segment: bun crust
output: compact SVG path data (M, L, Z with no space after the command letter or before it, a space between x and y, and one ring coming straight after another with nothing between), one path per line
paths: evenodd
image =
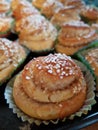
M38 119L47 120L61 118L68 116L73 113L79 110L83 104L85 100L86 96L86 84L81 71L79 67L71 60L71 58L63 54L50 54L50 55L43 57L39 57L30 61L25 67L21 73L17 76L14 83L13 94L14 99L17 106L23 111L30 116Z
M92 49L86 56L86 60L89 62L93 69L96 75L98 76L98 48L94 48L96 49Z
M23 48L17 43L13 42L13 43L10 41L6 39L2 38L0 38L0 82L3 82L6 78L10 77L10 76L12 73L18 66L26 56L26 54Z

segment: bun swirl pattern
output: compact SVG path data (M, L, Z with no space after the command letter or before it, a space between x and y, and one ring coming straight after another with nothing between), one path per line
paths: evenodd
M60 53L56 54L49 54L51 55L35 58L28 63L23 70L16 78L14 83L13 94L14 99L17 106L23 111L30 116L38 119L47 120L61 118L68 116L73 113L80 109L84 102L86 97L86 83L79 67L74 63L72 59L64 54L58 54ZM77 102L76 104L74 103Z
M10 76L12 73L18 66L26 56L24 49L17 43L13 42L13 43L10 41L9 40L0 38L0 82L1 84L4 80L5 81L6 78L10 77Z

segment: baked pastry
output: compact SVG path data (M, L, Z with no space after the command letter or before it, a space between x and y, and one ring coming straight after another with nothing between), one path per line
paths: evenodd
M27 1L25 0L20 0L22 1L18 0L12 0L11 7L13 11L13 15L17 21L18 20L19 20L30 15L37 14L39 14L39 11L34 7Z
M98 34L97 34L95 29L94 29L88 25L82 22L78 21L73 21L68 23L64 25L63 25L58 36L58 42L55 47L56 47L56 51L59 52L64 53L68 55L72 55L73 54L81 48L87 45L92 41L98 39Z
M97 85L96 86L98 92L98 47L97 47L93 49L92 49L89 51L88 52L85 56L86 59L89 63L95 74L96 78Z
M44 56L36 58L35 58L28 63L20 74L16 76L13 87L13 97L16 104L23 112L32 117L35 118L43 120L47 120L56 119L62 118L68 116L73 113L77 111L81 108L84 103L86 96L86 92L87 88L85 80L82 73L80 69L71 58L63 54L57 53L59 54L49 54L48 56Z
M43 14L48 18L50 18L57 12L61 9L64 8L64 5L60 2L57 0L46 0L43 5L41 9L41 13Z
M80 15L85 18L88 19L89 22L98 20L98 9L94 7L90 6L84 6L83 10L82 8L80 14Z
M0 37L6 37L10 34L12 29L13 29L14 23L14 19L10 17L0 17Z
M98 21L95 22L97 23L92 23L92 26L91 24L92 28L94 28L98 33Z
M10 9L10 2L8 2L5 0L0 0L0 14L3 13L5 13L9 11Z
M15 70L23 61L26 57L26 53L24 49L19 44L8 40L4 38L0 38L0 85L6 81L6 80L10 78L12 74Z
M20 44L24 45L25 46L31 50L36 52L37 51L49 50L54 47L54 42L56 38L57 34L57 31L55 27L47 20L42 16L38 14L38 16L36 13L35 15L31 15L27 17L22 19L16 23L16 31L19 32L19 36Z
M41 9L43 5L46 0L32 0L32 5L39 9Z
M58 0L62 2L60 3L63 3L64 6L74 6L78 9L80 9L85 6L85 2L82 0L69 0L71 1L67 0Z
M54 25L58 26L62 26L64 24L74 20L79 21L80 21L81 17L80 19L79 12L79 10L74 6L68 6L64 7L63 9L61 9L57 12L55 12L51 19L51 21Z

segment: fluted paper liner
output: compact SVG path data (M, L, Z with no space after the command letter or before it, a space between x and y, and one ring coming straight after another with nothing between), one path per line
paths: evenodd
M84 76L86 80L88 87L87 92L87 96L84 104L81 108L80 110L73 114L68 117L64 117L66 118L62 119L62 123L63 122L67 119L71 119L70 120L74 119L75 116L80 117L83 115L81 114L87 114L89 110L90 111L92 108L92 104L93 106L96 102L95 97L95 82L93 77L89 70L80 62L75 60L75 61L81 69L84 74ZM24 123L24 121L28 121L30 124L35 123L36 125L40 125L41 123L45 123L43 124L48 125L51 121L53 124L57 124L61 119L53 120L46 121L33 118L27 115L18 108L15 103L13 97L12 92L13 88L13 84L15 79L14 77L7 85L5 91L5 98L8 104L9 104L9 108L12 108L14 114L15 113L16 113L18 118L22 118L21 119Z

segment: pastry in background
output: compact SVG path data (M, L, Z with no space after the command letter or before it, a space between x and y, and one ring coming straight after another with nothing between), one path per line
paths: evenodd
M11 33L14 26L14 19L10 17L0 17L0 36L1 38L6 37L8 37Z
M22 63L26 57L26 53L23 47L18 44L18 43L10 41L4 38L0 38L0 85L2 84L11 77L11 76L19 66L21 63L22 65Z
M58 39L57 43L55 47L56 48L56 52L64 53L68 55L72 55L81 48L82 48L87 45L94 40L97 40L98 38L98 34L97 34L95 29L84 23L79 21L74 21L70 22L62 26L60 31L58 35Z
M41 9L43 5L46 0L32 0L32 5L39 9Z
M54 48L54 42L57 36L57 31L55 27L47 20L42 16L38 14L39 15L32 15L22 19L16 23L16 28L15 28L18 33L19 31L19 38L20 44L25 46L31 50L37 52L45 50L51 50L49 49Z
M81 10L80 15L85 18L82 19L85 20L85 19L88 20L88 23L93 22L97 20L98 20L98 8L94 7L87 5L89 6L85 5L87 6L83 6L85 7Z
M20 0L22 1L18 0L12 0L11 4L12 12L13 10L13 15L17 21L18 20L19 20L30 15L37 14L39 14L39 12L35 7L31 5L31 3L25 0Z
M55 25L57 26L61 26L60 27L64 24L74 20L78 21L82 20L81 19L79 15L79 10L74 6L65 6L64 8L59 10L58 12L54 13L54 14L51 19L50 21Z
M96 77L96 83L97 81L96 86L97 92L98 90L98 47L95 48L93 48L90 50L88 52L85 56L85 58L89 63L92 69L93 70Z
M74 54L73 57L77 59L83 63L84 63L84 64L90 71L93 76L95 81L96 81L96 84L95 84L97 92L98 92L98 40L94 40L96 41L90 42L92 43L87 46L81 49Z
M61 9L64 8L64 5L60 2L57 0L46 0L42 6L41 11L40 9L41 13L42 14L44 15L48 18L50 18L57 12Z
M61 119L70 115L74 113L79 110L83 105L85 101L87 92L87 86L84 78L82 73L80 69L72 59L64 54L63 54L57 53L59 54L49 54L49 55L36 58L32 59L24 68L21 73L18 74L15 79L13 86L13 97L16 104L23 112L32 117L37 119L44 120Z
M58 0L62 3L63 3L64 6L73 6L77 8L78 9L80 9L84 7L85 6L85 2L82 0Z
M6 0L0 0L0 15L6 13L10 10L10 2L9 2Z

